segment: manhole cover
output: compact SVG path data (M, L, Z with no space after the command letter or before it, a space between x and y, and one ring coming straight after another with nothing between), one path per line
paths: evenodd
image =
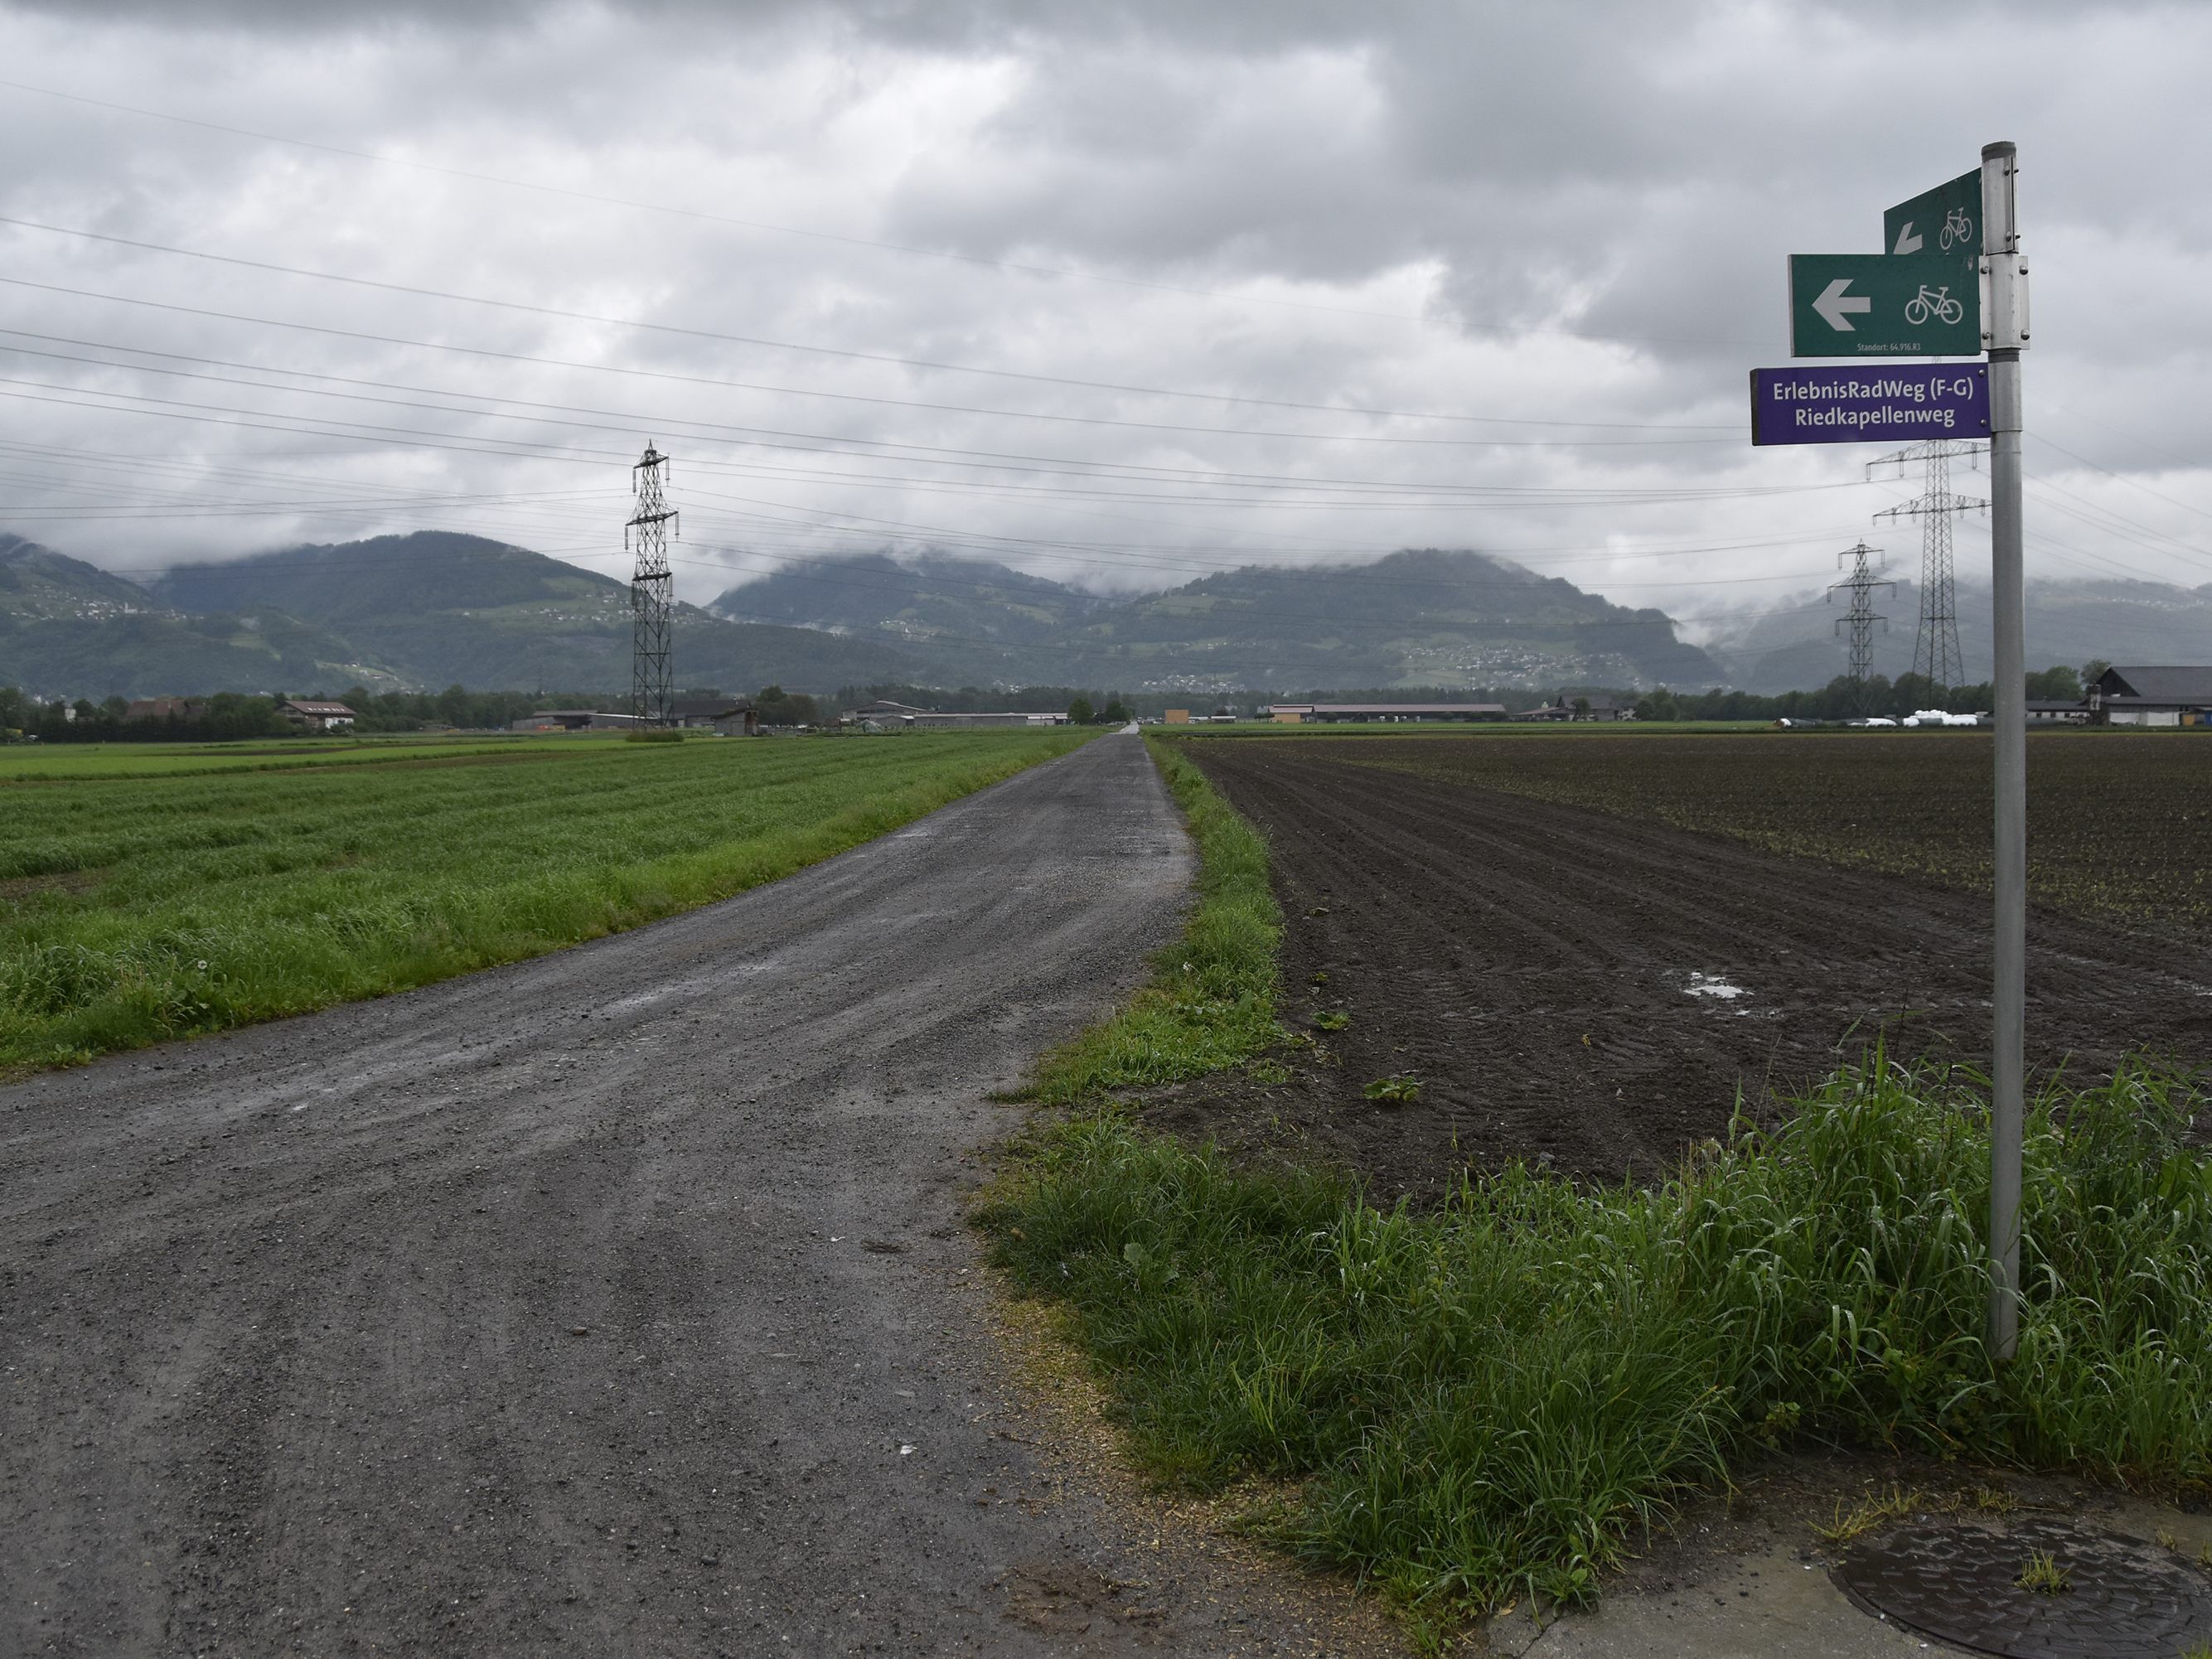
M2193 1644L2212 1640L2212 1581L2163 1551L2136 1541L2048 1521L2028 1521L2002 1531L1961 1525L1924 1525L1897 1528L1856 1546L1834 1571L1835 1582L1863 1609L1920 1632L2001 1659L2172 1659ZM2017 1582L2033 1552L2046 1552L2066 1576L2068 1589L2057 1593L2024 1588Z

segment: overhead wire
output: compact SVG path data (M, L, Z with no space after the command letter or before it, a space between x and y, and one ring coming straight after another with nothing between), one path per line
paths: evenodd
M1055 411L1014 410L811 387L772 385L627 365L559 358L235 313L0 275L0 283L73 297L202 318L492 360L660 380L672 383L906 409L1136 430L1395 446L1480 447L1492 441L1486 438L1418 437L1402 434L1297 433L1277 429L1181 423ZM1698 423L1592 422L1524 416L1460 414L1445 416L1405 416L1401 418L1443 419L1459 423L1583 430L1706 431L1740 434L1747 428L1744 422ZM1329 411L1334 406L1298 406Z
M1451 412L1406 410L1146 386L940 361L738 334L645 319L618 317L292 265L137 239L1 214L0 225L187 258L380 291L656 334L873 363L932 373L963 374L1024 383L1152 398L1180 398L1231 406L1265 407L1400 419L1460 422L1468 417Z

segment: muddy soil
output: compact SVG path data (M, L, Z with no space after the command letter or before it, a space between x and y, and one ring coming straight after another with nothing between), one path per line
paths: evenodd
M1294 1025L1341 1012L1349 1024L1280 1058L1289 1080L1221 1079L1152 1100L1146 1115L1157 1126L1261 1152L1334 1161L1369 1179L1378 1195L1438 1196L1460 1170L1527 1158L1584 1179L1659 1176L1692 1143L1724 1133L1739 1099L1758 1117L1882 1033L1893 1053L1983 1065L1990 1036L1988 901L1884 875L1839 870L1709 836L1328 758L1325 745L1212 742L1187 751L1272 842L1275 888L1285 915L1284 1018ZM2029 1062L2039 1074L2102 1073L2125 1054L2148 1052L2199 1066L2212 1061L2212 950L2034 912L2029 924ZM1391 1105L1364 1098L1364 1085L1397 1073L1421 1079L1418 1100Z

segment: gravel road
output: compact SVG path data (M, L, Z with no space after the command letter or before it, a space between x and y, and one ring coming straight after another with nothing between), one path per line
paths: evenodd
M34 1079L0 1091L0 1654L71 1655L1313 1652L1334 1644L1304 1614L1165 1565L1103 1498L1041 1499L1054 1478L1012 1411L961 1210L984 1148L1020 1121L988 1091L1015 1082L1036 1049L1098 1017L1174 931L1192 866L1185 837L1138 739L1110 736L792 878L647 928L415 993Z

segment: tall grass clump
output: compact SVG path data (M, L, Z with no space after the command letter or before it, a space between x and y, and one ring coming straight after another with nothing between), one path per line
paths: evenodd
M1987 1291L1988 1112L1971 1077L1892 1063L1877 1049L1804 1099L1772 1130L1741 1121L1657 1188L1588 1189L1523 1166L1468 1177L1439 1210L1376 1209L1354 1187L1315 1172L1235 1170L1213 1149L1190 1151L1108 1112L1053 1127L985 1215L999 1259L1026 1287L1064 1300L1157 1470L1206 1486L1253 1471L1291 1481L1276 1530L1297 1547L1440 1612L1474 1612L1521 1594L1583 1601L1633 1535L1687 1491L1781 1443L1863 1446L2088 1474L2172 1495L2204 1495L2212 1477L2212 1170L2185 1139L2197 1097L2176 1076L2135 1066L2096 1087L2050 1091L2033 1107L2027 1139L2021 1340L2015 1360L1995 1365L1981 1339Z
M1147 738L1148 746L1192 833L1200 860L1195 902L1181 939L1154 956L1152 981L1120 1012L1046 1057L1033 1085L1034 1098L1064 1105L1118 1087L1177 1081L1232 1066L1281 1038L1274 1014L1280 915L1270 888L1267 848L1257 832L1230 806L1174 743Z

